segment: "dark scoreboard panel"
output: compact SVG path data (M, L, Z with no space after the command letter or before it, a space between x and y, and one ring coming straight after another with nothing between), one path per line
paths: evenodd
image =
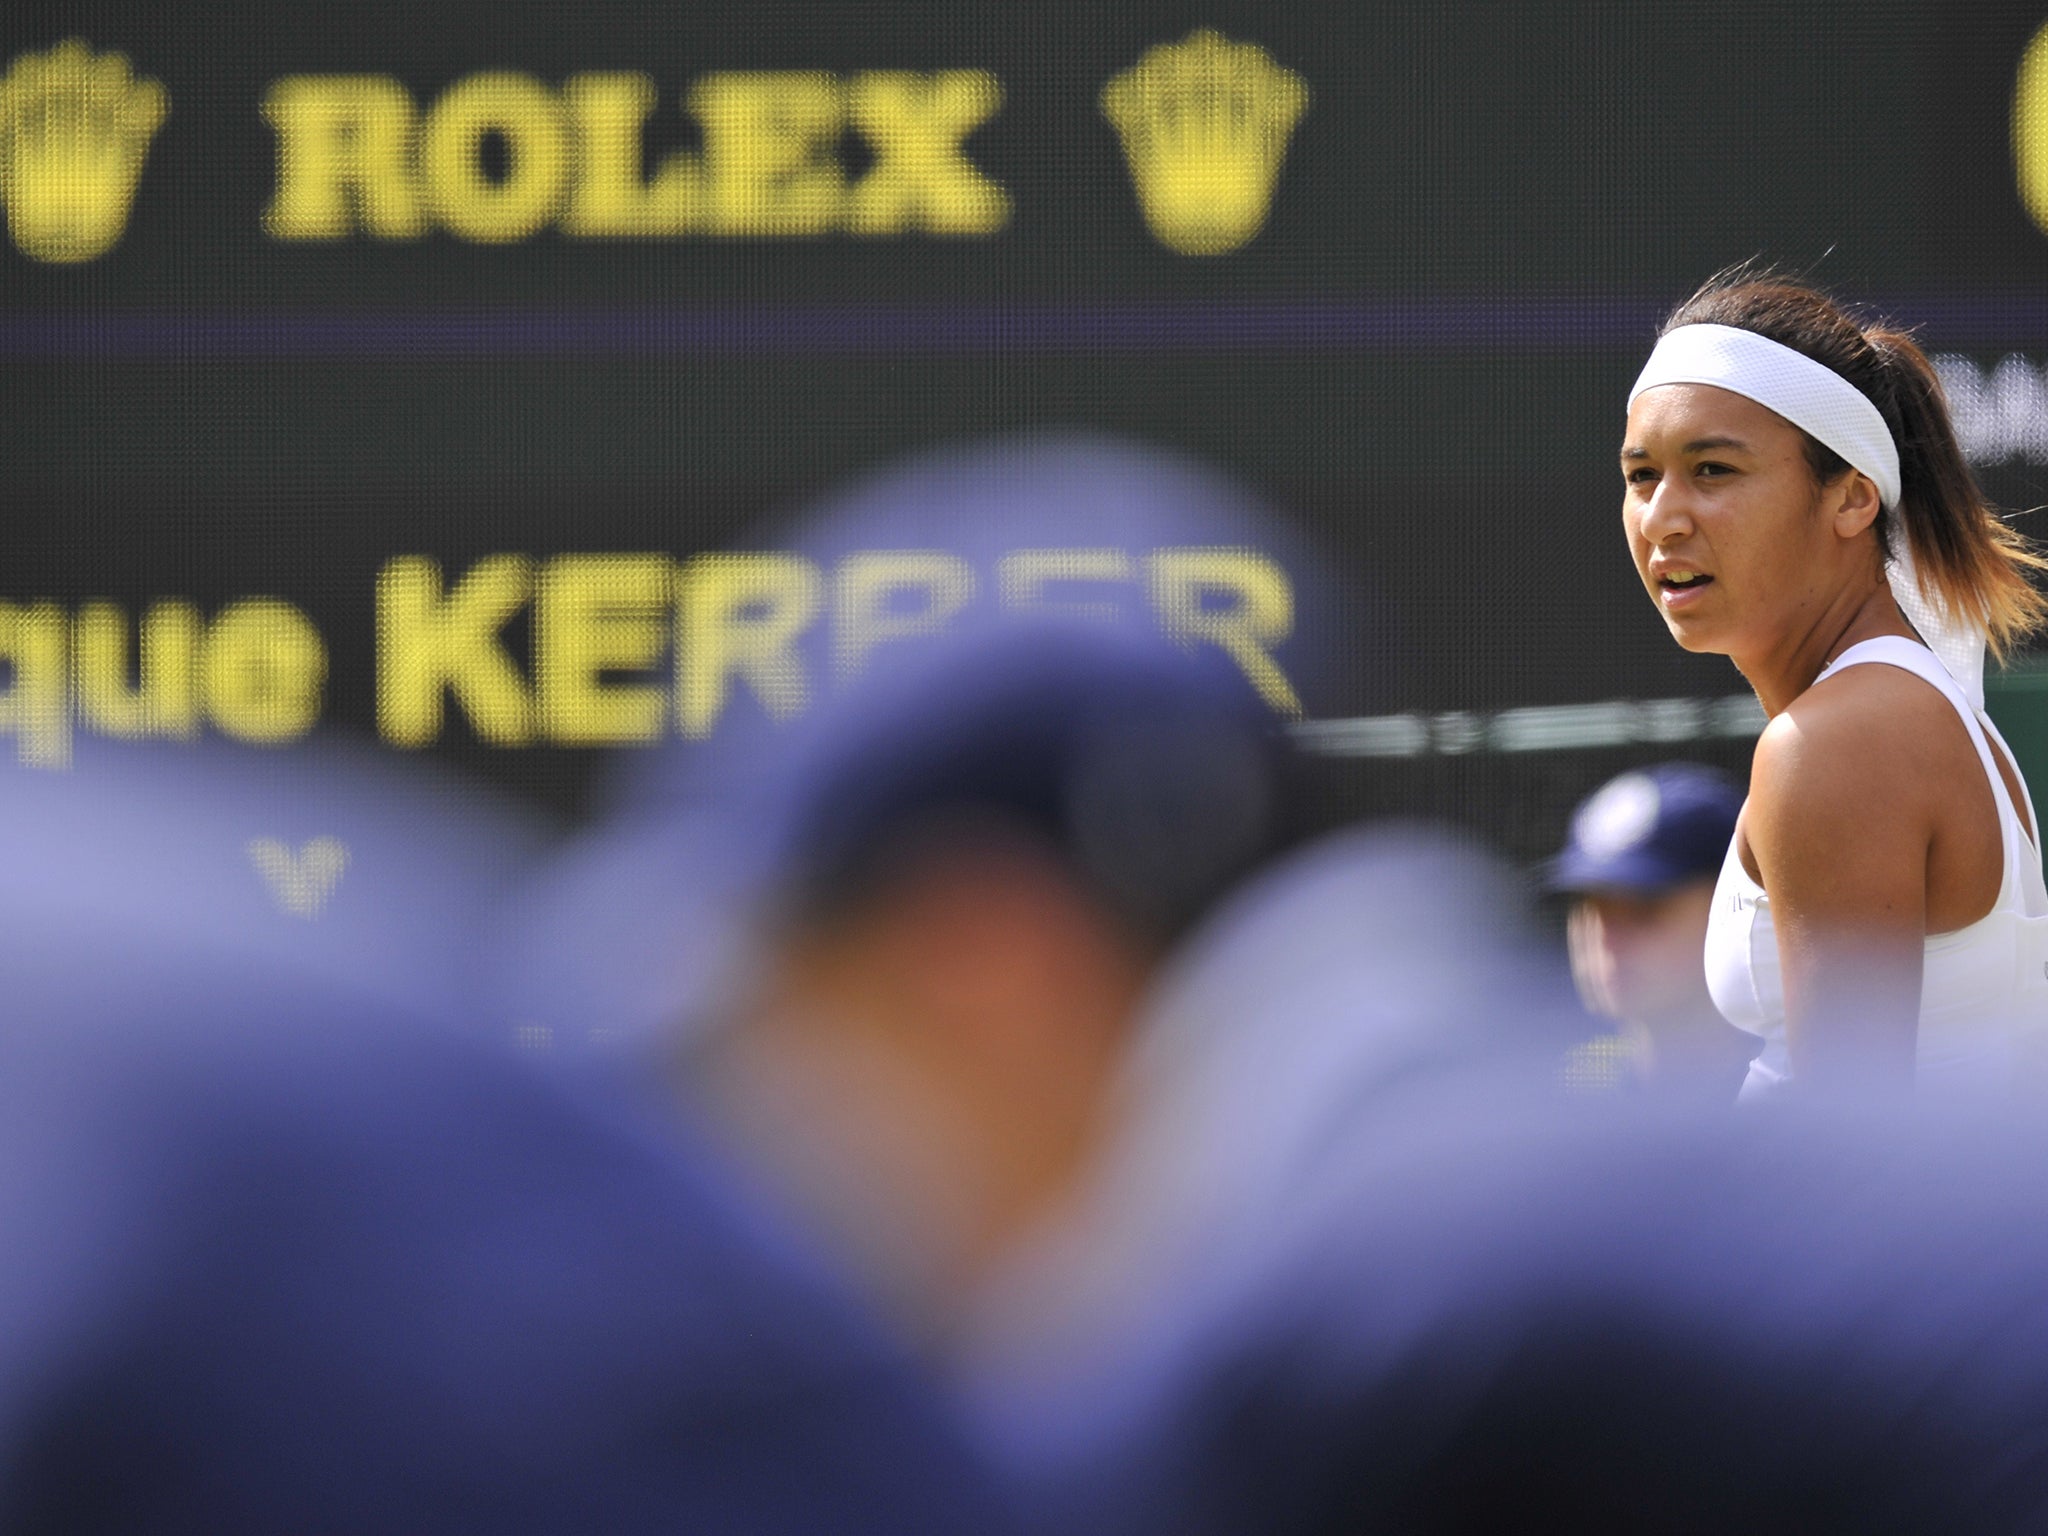
M536 609L596 555L617 554L615 602L671 609L702 551L765 548L774 526L864 475L932 448L1028 430L1083 430L1198 459L1240 481L1323 554L1289 569L1301 635L1336 641L1346 663L1299 698L1344 806L1456 814L1533 856L1581 790L1628 762L1679 752L1738 765L1747 753L1740 681L1723 661L1680 654L1633 583L1619 538L1614 454L1625 391L1663 311L1719 266L1761 256L1918 325L1956 392L1982 474L2006 506L2048 500L2048 63L2029 63L2048 3L1644 3L1032 6L552 3L127 6L30 2L0 16L0 518L0 750L54 768L80 734L215 734L272 753L327 727L445 758L566 811L581 807L602 754L687 730L679 697L646 718L552 709L537 691ZM432 730L398 700L404 589L432 615L494 601L511 716L453 674ZM662 635L584 688L671 688Z

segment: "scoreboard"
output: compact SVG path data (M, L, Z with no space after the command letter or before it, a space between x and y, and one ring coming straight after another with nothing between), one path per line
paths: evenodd
M717 730L726 708L799 709L829 678L785 696L705 638L760 603L864 666L888 666L898 597L929 617L1013 590L1032 560L1121 589L1170 629L1204 604L1225 615L1181 636L1228 648L1321 763L1336 804L1461 818L1524 858L1547 852L1576 796L1628 763L1678 754L1741 767L1760 718L1726 660L1680 653L1636 585L1620 538L1614 457L1626 389L1663 313L1718 267L1762 258L1916 327L1938 360L1986 487L2009 509L2048 500L2048 4L1911 0L1274 4L989 6L535 0L117 5L26 0L0 16L0 753L61 773L83 737L204 739L282 754L326 731L437 759L569 816L586 808L607 759ZM1100 549L1082 534L973 559L929 538L792 555L777 530L917 456L1050 432L1158 458L1168 480L1195 464L1270 512L1271 542ZM2002 696L2022 737L2045 695L2020 672Z

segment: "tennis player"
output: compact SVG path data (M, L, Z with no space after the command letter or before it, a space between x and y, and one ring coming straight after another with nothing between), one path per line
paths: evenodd
M1808 1090L1943 1083L2005 1091L2028 1074L2048 1033L2048 907L2033 808L2012 756L1983 710L1983 664L2041 626L2048 604L2027 578L2048 563L1992 513L1973 482L1929 360L1904 333L1860 323L1824 294L1778 278L1739 272L1712 280L1673 313L1631 393L1622 461L1625 527L1639 574L1676 640L1688 650L1729 655L1770 717L1754 755L1751 787L1718 882L1705 948L1709 987L1727 1019L1765 1040L1742 1090L1750 1098L1793 1082Z

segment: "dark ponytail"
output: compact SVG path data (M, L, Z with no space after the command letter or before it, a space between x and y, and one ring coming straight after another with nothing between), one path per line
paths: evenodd
M2028 572L2048 570L2048 559L2001 519L1985 500L1965 459L1940 383L1926 355L1907 333L1880 325L1864 326L1824 292L1774 275L1740 268L1713 277L1668 317L1663 333L1688 324L1717 324L1749 330L1801 353L1839 374L1876 404L1899 449L1902 485L1899 512L1922 583L1955 611L1983 625L1993 654L2000 657L2048 622L2048 598L2032 584ZM1808 436L1806 454L1817 479L1825 483L1849 467L1834 451ZM1879 522L1880 548L1889 554L1889 530Z

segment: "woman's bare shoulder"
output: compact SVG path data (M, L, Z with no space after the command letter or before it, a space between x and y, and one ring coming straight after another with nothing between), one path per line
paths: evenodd
M1853 667L1815 684L1769 722L1759 740L1752 771L1752 796L1768 800L1785 796L1800 802L1836 798L1866 807L1881 802L1896 806L1911 801L1974 761L1974 751L1956 710L1939 691L1901 668L1871 664Z

